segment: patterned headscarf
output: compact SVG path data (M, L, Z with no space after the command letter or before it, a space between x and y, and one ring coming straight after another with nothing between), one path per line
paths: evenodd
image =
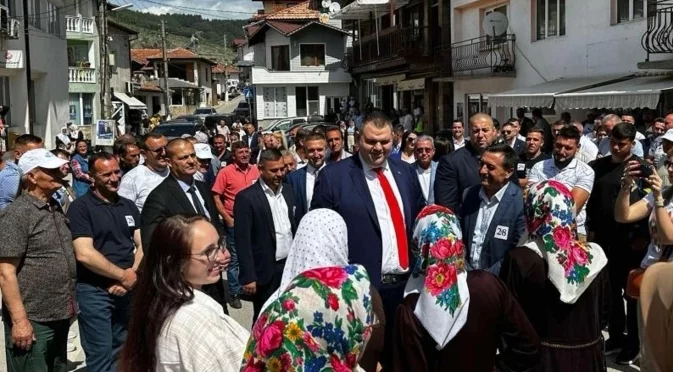
M464 257L464 246L460 227L457 216L447 208L436 205L425 206L417 217L414 229L412 250L415 258L415 265L405 289L405 296L415 293L420 294L414 313L421 323L438 345L437 349L441 350L462 328L466 322L470 298L467 282Z
M323 208L309 211L301 220L287 258L279 288L266 302L262 307L262 311L266 308L282 294L285 289L296 276L310 269L331 266L348 266L348 244L346 223L338 213L332 210Z
M328 267L312 269L297 276L279 298L270 305L260 316L253 328L243 359L241 372L271 371L297 371L310 372L329 371L340 372L361 371L358 361L371 334L371 326L375 324L370 294L370 283L366 270L359 264L341 267Z
M539 254L548 263L548 277L561 294L561 301L571 304L575 303L607 263L607 259L601 247L593 243L582 243L576 240L573 209L574 205L571 192L566 186L556 181L551 180L540 182L530 186L525 199L524 211L526 219L528 235L527 241L524 245Z

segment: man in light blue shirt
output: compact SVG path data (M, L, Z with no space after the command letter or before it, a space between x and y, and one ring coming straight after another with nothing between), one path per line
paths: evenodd
M610 114L605 116L602 120L602 127L605 129L607 136L600 141L598 147L599 153L598 157L610 156L610 137L613 127L621 121L620 117L614 114ZM632 150L632 154L644 159L644 152L643 147L640 141L636 140L634 146Z

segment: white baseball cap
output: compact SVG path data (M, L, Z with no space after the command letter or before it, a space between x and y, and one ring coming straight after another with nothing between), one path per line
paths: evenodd
M195 152L198 159L213 159L214 157L208 144L207 144L198 143L194 145Z
M672 142L673 142L673 129L669 129L670 130L666 131L667 132L660 137L664 140L666 140Z
M36 168L55 169L60 167L69 162L60 158L43 148L30 150L24 153L19 160L18 165L24 175Z

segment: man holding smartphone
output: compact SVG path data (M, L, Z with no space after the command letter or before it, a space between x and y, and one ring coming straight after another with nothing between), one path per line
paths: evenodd
M626 278L630 270L638 267L644 255L649 239L646 219L630 224L617 223L614 217L615 203L621 187L621 179L624 173L624 169L630 161L638 161L641 165L641 178L631 190L631 203L636 202L646 195L644 179L653 171L645 161L632 153L636 140L636 127L628 123L618 123L613 129L609 138L610 148L610 155L589 163L595 173L594 187L587 205L587 226L590 233L590 240L599 244L604 250L608 258L607 272L609 284L606 288L605 298L610 302L610 313L608 318L609 330L609 338L605 345L606 355L619 352L616 361L621 364L630 364L636 360L639 352L639 344L637 325L636 301L628 298L625 312L622 293L625 288Z

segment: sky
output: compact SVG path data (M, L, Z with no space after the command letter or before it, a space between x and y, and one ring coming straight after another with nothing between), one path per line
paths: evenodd
M173 8L169 5L201 9L201 13L206 13L210 10L218 10L213 14L215 18L248 19L257 12L257 10L262 8L262 2L249 0L152 0L152 2L146 2L142 0L116 0L117 3L129 2L134 4L134 10L149 11L155 14L176 13L191 13L187 10ZM168 5L160 5L155 3L163 3ZM207 16L200 14L201 15L207 18Z

